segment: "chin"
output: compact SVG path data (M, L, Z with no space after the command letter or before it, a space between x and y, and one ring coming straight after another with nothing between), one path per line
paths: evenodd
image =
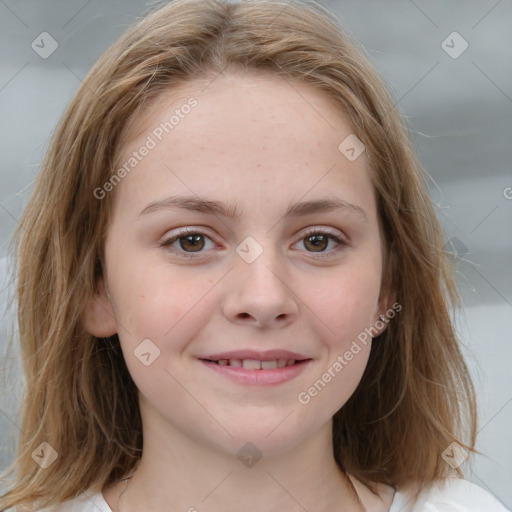
M320 427L318 425L296 424L292 418L296 415L296 411L290 411L285 414L280 410L278 415L265 416L261 415L256 419L241 419L237 421L234 420L227 429L233 437L228 439L224 436L223 443L228 451L233 454L237 454L245 445L249 443L254 446L266 456L279 455L288 451L301 444Z

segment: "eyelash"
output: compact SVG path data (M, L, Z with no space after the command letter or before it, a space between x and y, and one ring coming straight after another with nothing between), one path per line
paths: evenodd
M170 238L163 241L158 245L161 247L169 248L173 243L183 237L190 235L200 235L205 237L211 239L209 236L197 230L189 229L180 229L177 234ZM327 235L329 239L333 240L338 244L342 246L346 246L349 244L341 239L334 232L327 229L311 229L306 232L301 239L301 241L309 237L317 235ZM195 258L200 257L204 253L201 251L196 253L183 251L181 250L178 251L170 249L181 257L188 258ZM338 253L339 247L336 248L327 252L320 253L316 253L312 251L306 251L316 255L317 257L324 258L332 257L334 253Z

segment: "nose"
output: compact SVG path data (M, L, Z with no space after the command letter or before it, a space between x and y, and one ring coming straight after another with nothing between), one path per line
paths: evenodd
M293 289L289 273L277 254L266 246L260 255L253 261L249 263L239 256L235 255L234 269L229 274L223 306L224 315L232 322L242 325L249 325L259 328L282 328L293 322L298 316L300 301Z

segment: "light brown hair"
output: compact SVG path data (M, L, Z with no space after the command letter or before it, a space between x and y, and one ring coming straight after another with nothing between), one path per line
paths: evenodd
M16 476L9 491L0 499L0 510L38 500L40 507L63 502L91 488L98 489L128 474L142 454L142 430L136 389L123 360L117 335L105 340L96 338L84 330L81 321L84 305L95 293L104 268L103 244L108 225L112 194L99 201L93 191L104 184L115 169L121 135L128 120L148 107L162 92L195 79L212 78L228 69L268 72L319 88L331 97L349 118L354 134L365 144L371 178L376 193L381 233L385 249L382 289L391 291L403 309L373 343L367 368L354 394L334 417L333 436L336 462L347 472L371 487L372 482L382 482L400 489L415 484L421 487L449 475L450 469L440 455L453 440L474 451L476 420L474 389L462 356L450 316L460 304L444 245L442 232L426 190L427 175L416 158L406 126L392 98L357 44L342 30L336 17L316 2L259 0L234 3L211 0L175 0L138 21L102 56L84 80L59 123L15 236L19 336L26 380ZM49 469L42 469L30 455L42 441L49 443L60 455Z

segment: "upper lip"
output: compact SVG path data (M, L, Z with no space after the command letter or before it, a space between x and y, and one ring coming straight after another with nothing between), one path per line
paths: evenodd
M286 350L275 349L275 350L264 351L250 350L242 350L230 351L199 357L199 359L216 361L221 360L238 359L243 360L247 359L263 361L271 361L281 359L286 359L303 360L310 359L310 357L299 353Z

